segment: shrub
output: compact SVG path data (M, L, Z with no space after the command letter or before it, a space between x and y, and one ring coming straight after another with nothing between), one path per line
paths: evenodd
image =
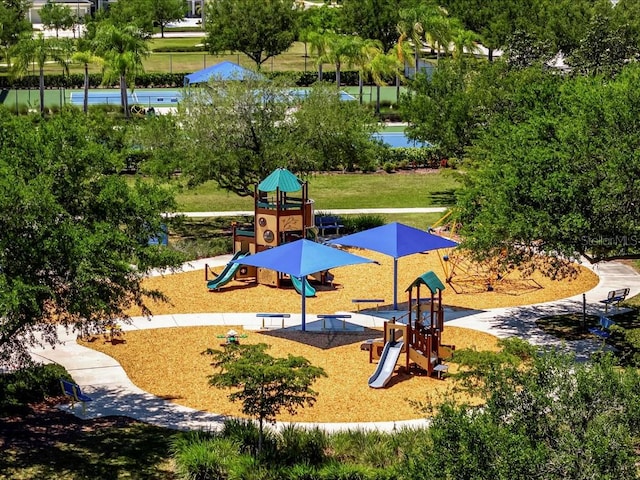
M319 465L325 461L325 450L327 443L327 437L325 433L319 429L307 430L297 427L294 425L289 425L281 431L278 440L278 458L280 463L284 465L293 465L299 463L303 463L309 465Z
M223 430L220 435L224 438L233 441L238 447L240 453L247 454L256 457L258 451L259 437L259 430L256 424L250 420L240 419L229 419L224 422ZM277 457L277 440L271 430L265 429L264 434L261 457L262 461L274 461Z
M351 216L346 216L342 218L342 222L344 225L346 232L353 233L366 230L384 225L386 222L384 217L378 215L364 214Z
M384 171L388 173L392 173L394 172L396 167L395 163L387 161L387 162L384 163L382 167Z
M39 365L22 369L6 374L0 375L0 413L4 413L24 410L28 404L42 401L47 398L59 396L61 392L59 378L73 380L65 368L56 364L48 364L46 365Z
M171 448L172 454L176 467L176 471L180 478L187 480L210 480L227 478L228 469L238 456L238 447L232 440L218 437L212 434L204 432L188 432L177 436L173 441Z

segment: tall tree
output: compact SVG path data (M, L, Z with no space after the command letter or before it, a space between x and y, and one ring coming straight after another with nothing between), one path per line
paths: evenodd
M311 365L306 358L289 355L285 358L277 358L265 353L269 346L263 343L254 345L229 345L222 351L209 349L205 353L213 357L213 367L221 370L209 377L209 384L215 387L238 389L229 395L230 401L241 401L243 413L258 420L259 428L258 454L262 449L265 422L275 423L277 414L284 410L293 415L300 408L314 405L318 393L311 388L317 378L327 376L322 368Z
M397 39L397 25L400 20L400 10L415 2L407 0L343 0L341 12L343 17L343 25L342 29L345 33L356 34L361 37L381 41L384 51L389 50L395 43Z
M254 61L258 70L266 60L287 50L293 43L296 37L297 12L289 1L282 0L213 0L206 4L207 10L205 28L207 35L206 43L211 53L218 53L224 51L238 51L245 54Z
M127 82L134 84L136 75L143 69L142 60L149 55L149 48L143 32L133 24L122 27L118 27L108 23L104 23L97 28L92 44L94 52L105 60L106 69L104 79L108 82L118 77L120 87L121 103L125 116L128 118L130 114L128 105Z
M109 21L120 28L130 25L135 25L146 36L150 36L153 32L153 24L154 20L153 15L152 0L129 0L124 2L110 2L108 10L104 11L103 16L109 19ZM101 23L100 17L98 20Z
M89 84L89 66L92 64L102 65L103 62L101 58L86 50L74 52L71 58L71 62L82 63L84 72L83 91L83 112L88 113Z
M341 81L341 72L343 63L351 66L356 62L361 53L361 48L362 40L358 37L347 35L336 34L332 32L326 32L326 46L322 60L318 59L319 62L333 63L335 67L336 77L336 86L340 89Z
M637 456L634 445L638 433L638 395L640 379L636 368L621 369L609 355L601 359L578 363L573 357L549 351L539 353L524 361L495 361L496 354L481 351L485 363L492 367L478 375L486 403L482 408L448 404L439 407L424 435L428 438L403 462L402 471L407 478L418 479L505 479L509 478L558 480L591 478L631 480L637 477Z
M629 65L614 79L598 77L563 77L530 69L511 73L502 81L507 86L500 93L502 107L478 133L479 137L470 153L474 167L467 177L469 182L460 197L459 207L466 243L479 257L503 252L516 265L544 253L547 263L540 266L552 275L566 271L568 260L577 256L585 256L593 261L610 258L639 256L640 220L640 183L640 161L637 154L640 144L638 136L640 112L640 70L637 65Z
M403 67L395 53L392 49L388 54L380 52L373 57L365 67L365 70L368 72L376 86L376 106L375 108L376 114L380 114L380 90L381 86L387 85L387 79L395 77L401 74Z
M341 101L335 86L316 85L309 91L296 91L282 81L274 79L270 81L246 80L242 82L213 82L189 94L180 104L176 115L146 121L145 126L149 129L140 143L151 150L152 158L144 167L145 171L166 177L168 172L179 169L190 184L198 184L213 179L220 187L242 196L253 195L253 186L277 167L285 167L296 173L303 175L316 171L343 168L370 167L374 153L371 135L377 128L377 122L371 113L354 101ZM163 148L154 148L159 142L163 142Z
M20 40L25 33L32 31L32 26L27 18L27 14L31 5L30 0L0 0L0 45L1 53L10 68L12 61L11 54L11 50Z
M300 12L298 19L298 40L303 42L305 50L305 72L306 70L306 62L308 55L308 44L313 36L317 34L322 34L328 31L335 32L339 32L340 23L340 10L326 5L321 5L323 6L304 9Z
M617 74L630 60L637 59L640 52L640 46L632 29L625 19L620 20L613 15L611 10L606 15L597 13L593 16L588 26L584 37L579 44L570 54L567 58L567 63L579 72L585 75L596 75L601 74L609 76Z
M74 25L76 20L69 6L60 4L49 0L47 1L40 11L40 15L43 25L47 28L55 30L56 38L59 38L59 30L66 30L71 29Z
M39 33L36 37L32 37L31 34L26 34L13 49L13 53L16 59L13 68L13 73L19 77L27 74L33 64L37 65L39 72L40 113L44 115L44 95L45 83L44 68L47 61L52 60L63 66L65 72L68 72L68 67L71 45L69 41L64 39L46 39L43 34Z
M86 116L74 109L63 110L60 114L42 119L38 116L16 116L3 107L0 111L0 171L0 204L3 214L0 218L0 318L0 363L12 365L29 357L26 350L32 344L56 341L58 328L66 326L79 332L100 329L105 322L127 317L127 309L135 304L144 305L146 292L141 283L143 276L153 268L175 266L179 259L170 250L148 246L148 238L159 231L163 218L161 214L176 207L167 192L148 183L130 184L120 177L107 173L121 168L122 162L108 143L107 136L119 133L106 116Z
M186 14L187 10L187 5L185 0L150 0L150 5L153 21L159 26L161 34L161 38L164 38L164 30L168 23L176 21L182 20Z

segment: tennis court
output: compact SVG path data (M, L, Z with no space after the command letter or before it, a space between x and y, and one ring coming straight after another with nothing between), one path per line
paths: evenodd
M157 106L176 106L182 97L182 92L175 90L156 90L138 89L128 94L128 103L131 105L138 104L146 107ZM91 90L88 94L88 105L109 104L120 105L120 91L98 90ZM73 105L82 106L84 99L84 93L82 92L71 92L69 96L69 103Z

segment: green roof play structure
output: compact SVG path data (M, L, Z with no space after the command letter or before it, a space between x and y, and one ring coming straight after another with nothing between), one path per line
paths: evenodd
M277 168L254 187L254 223L249 225L233 225L233 234L234 260L258 253L299 239L307 238L307 231L314 227L314 215L313 200L309 199L307 182L302 181L286 168ZM230 263L215 279L209 280L209 268L204 269L208 289L215 291L233 279L238 280L255 281L261 284L275 286L292 285L297 292L308 297L316 296L316 289L306 280L293 279L280 272L265 268ZM316 280L322 282L325 277L323 272L318 272Z
M382 388L387 385L393 374L398 363L408 372L415 370L425 371L429 376L436 375L440 378L449 367L441 362L450 357L455 347L441 343L444 326L444 308L442 304L442 292L445 288L444 285L433 271L429 271L416 278L408 287L408 316L406 324L398 323L394 319L384 324L384 339L372 341L369 350L369 361L378 360L378 366L368 382L370 388ZM420 298L420 287L426 287L430 293L430 298Z

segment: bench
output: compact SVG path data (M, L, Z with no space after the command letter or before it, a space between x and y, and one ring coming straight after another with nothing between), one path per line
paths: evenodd
M262 319L262 324L261 329L266 329L265 323L265 319L281 319L281 328L285 329L285 318L290 318L290 314L280 313L259 313L255 316Z
M351 318L351 315L347 314L321 314L317 315L317 319L322 319L323 323L323 330L327 329L326 328L326 320L332 320L336 319L338 320L342 320L342 329L345 330L346 328L346 324L345 320Z
M71 407L74 408L76 402L81 403L82 407L82 412L84 416L86 409L86 403L92 401L92 398L82 393L80 386L70 381L61 378L60 381L61 388L64 395L70 397L71 401Z
M435 366L434 365L433 371L438 379L443 380L443 375L448 372L449 366L441 363Z
M629 288L624 288L620 289L609 291L606 299L600 300L600 304L601 303L605 304L605 313L607 313L609 306L614 306L617 308L622 301L624 301L629 294L630 290Z
M335 216L316 216L315 221L315 225L318 229L320 235L325 236L328 230L329 230L336 234L340 234L340 228L344 228L344 226L341 222L339 217Z
M384 303L386 301L383 299L352 299L352 303L356 303L357 305L358 313L360 310L360 304L365 303L376 303L376 311L378 311L379 305L380 304Z
M611 319L603 315L604 316L600 316L599 323L599 327L595 327L589 328L589 332L603 339L608 339L610 336L609 328L616 324Z

